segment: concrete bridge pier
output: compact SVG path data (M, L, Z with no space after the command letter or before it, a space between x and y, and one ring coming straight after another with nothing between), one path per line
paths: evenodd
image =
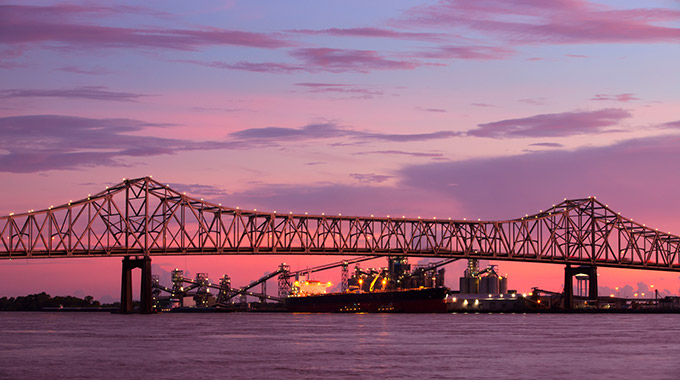
M144 314L148 314L153 312L152 303L152 285L151 258L147 256L138 257L132 256L126 256L122 261L121 301L120 313L130 313L133 311L132 270L139 267L142 271L141 275L140 294L140 312Z
M580 274L588 275L588 296L589 302L593 302L593 304L597 305L598 299L597 267L593 265L585 265L572 268L570 264L567 264L565 268L564 293L564 309L573 309L573 276Z

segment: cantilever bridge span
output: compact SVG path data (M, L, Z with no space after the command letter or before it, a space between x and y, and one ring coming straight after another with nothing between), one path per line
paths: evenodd
M408 256L452 257L584 265L674 271L680 271L680 237L659 231L624 217L593 197L565 200L537 213L511 220L497 221L480 221L429 219L394 217L361 217L276 213L226 207L188 196L148 177L128 180L81 200L42 210L0 217L0 259L17 259L172 255L243 254L261 255L276 254Z

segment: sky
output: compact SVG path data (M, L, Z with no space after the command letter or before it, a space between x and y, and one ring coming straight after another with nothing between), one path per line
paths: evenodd
M680 233L680 176L676 171L680 158L680 0L623 1L543 0L355 1L179 1L58 2L30 1L0 1L0 215L42 208L95 193L123 179L150 176L187 193L235 207L299 212L422 216L504 220L539 211L564 199L594 195L622 214L676 234ZM4 296L13 296L43 291L56 295L91 295L111 301L119 297L121 263L119 259L17 260L0 262ZM235 285L244 285L285 261L296 269L336 260L331 257L204 257L153 258L154 269L167 284L167 273L176 266L190 273L207 272L214 279L229 273ZM643 291L652 284L670 294L680 292L678 273L600 269L599 285L606 294L617 287ZM526 291L534 286L561 291L564 268L554 265L496 262L510 277L510 288ZM456 289L463 263L448 267L447 284ZM339 273L318 274L323 281L339 281Z

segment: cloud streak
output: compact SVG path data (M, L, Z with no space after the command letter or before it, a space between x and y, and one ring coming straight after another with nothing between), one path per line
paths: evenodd
M329 48L301 48L292 50L288 53L297 62L262 62L240 61L234 62L187 60L176 60L174 61L215 68L263 73L280 73L289 74L302 72L313 73L325 72L338 73L352 72L363 73L368 73L372 71L389 70L411 70L423 66L439 65L411 60L398 60L386 58L374 50L335 49Z
M137 49L154 48L174 50L193 51L206 47L223 45L262 48L279 48L293 45L277 36L267 34L215 28L195 29L141 28L112 27L86 24L79 21L79 15L102 11L102 8L79 6L47 6L43 7L14 5L0 6L0 43L9 44L51 44L57 47L66 47L83 49L102 48L133 48Z
M550 114L542 114L524 118L510 119L487 123L479 124L477 129L468 131L469 136L499 138L532 137L562 137L580 134L602 132L607 128L615 126L621 121L632 116L628 111L614 107L595 111L569 112Z
M443 153L436 153L414 152L410 152L398 150L381 150L379 151L374 151L358 152L353 155L369 155L373 154L394 155L399 155L415 157L439 158L443 157Z
M368 174L351 173L350 176L356 180L360 183L364 184L377 183L383 183L393 177L389 175L381 175L372 173Z
M82 99L105 101L116 101L127 102L136 101L140 98L147 95L125 92L119 92L109 91L107 87L103 86L82 86L68 89L12 89L0 91L0 97L5 98L25 98L44 97Z
M51 115L31 115L0 118L0 142L7 153L0 154L0 171L18 173L38 172L47 170L70 169L82 166L119 166L124 163L118 159L126 157L139 157L169 154L188 150L224 148L236 145L225 142L196 142L148 136L131 135L148 127L164 127L168 125L148 123L129 119L95 119L78 117Z
M630 93L624 93L620 94L595 94L591 100L602 101L602 100L607 101L630 102L630 101L639 100L634 94Z
M384 94L384 92L379 90L374 90L359 86L350 84L324 83L306 82L304 83L297 83L293 85L299 87L306 89L309 93L325 93L346 94L361 98L370 98Z
M394 134L360 131L340 127L334 124L312 124L299 128L270 127L246 129L232 133L226 139L209 141L198 141L147 136L142 133L148 127L164 128L171 125L152 123L129 119L99 119L54 115L29 115L0 118L0 143L4 150L0 154L0 172L25 173L75 168L85 166L119 166L125 164L124 158L155 156L196 150L245 149L273 146L292 141L332 139L348 139L354 144L370 141L395 142L425 141L457 136L456 132L443 131L413 134Z
M387 29L371 27L355 27L353 28L332 28L315 30L309 29L299 29L286 31L290 33L306 35L323 35L339 37L357 37L380 38L388 38L404 40L405 39L410 39L422 41L439 41L445 39L444 35L433 33L407 32L398 31Z
M555 44L599 43L676 42L680 40L680 28L669 26L680 19L680 10L674 9L650 8L617 9L583 0L546 1L525 1L518 3L510 3L499 0L482 0L473 2L462 0L441 0L432 5L415 7L405 12L401 24L431 28L456 29L470 30L516 43L532 44L536 43Z
M448 131L439 131L427 133L409 134L396 134L372 132L358 131L340 127L332 123L312 124L299 128L277 127L253 128L230 133L229 137L236 140L247 141L255 140L261 142L272 141L324 139L337 138L345 138L364 141L371 140L376 141L399 142L404 142L425 141L460 136L460 132Z

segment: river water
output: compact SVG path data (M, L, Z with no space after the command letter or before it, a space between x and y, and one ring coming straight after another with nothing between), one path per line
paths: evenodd
M117 315L105 313L0 312L0 378L15 379L278 379L362 378L371 379L419 378L550 379L680 379L680 314L645 314L346 314L232 313L202 314Z

